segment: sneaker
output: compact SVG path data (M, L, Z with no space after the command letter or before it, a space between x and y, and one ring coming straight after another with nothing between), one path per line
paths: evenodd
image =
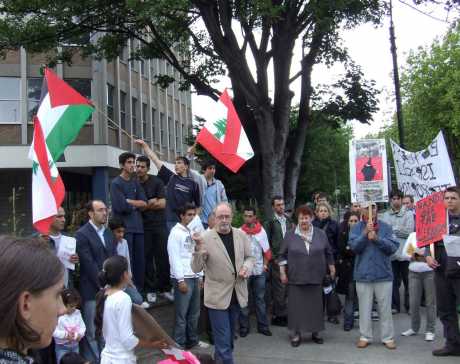
M392 312L393 315L396 314L400 313L400 311L394 308L393 307Z
M186 347L187 350L194 349L208 349L210 346L211 345L203 341L199 341L199 342L193 345L187 346Z
M409 329L401 333L402 336L413 336L417 334L412 328Z
M163 297L170 301L170 302L174 302L174 297L173 290L169 291L166 291L162 293Z
M431 332L426 332L425 335L425 341L434 341L435 337L435 334Z
M144 301L143 303L142 301L141 307L145 309L146 309L150 308L150 304L148 302Z
M354 311L353 314L354 319L359 319L359 311Z
M369 346L370 343L366 340L360 339L357 344L356 347L360 349L363 349Z
M146 298L148 303L152 304L156 302L157 298L157 297L156 293L150 292L151 293L147 293Z
M394 340L389 340L391 341L384 342L383 344L387 349L391 350L395 350L396 348L396 344Z

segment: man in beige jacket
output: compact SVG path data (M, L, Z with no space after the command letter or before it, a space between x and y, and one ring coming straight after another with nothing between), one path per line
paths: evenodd
M231 207L228 203L222 202L217 205L214 211L216 223L215 228L199 236L195 233L193 237L196 243L191 265L194 272L205 271L204 296L204 305L208 308L209 316L213 332L215 347L215 359L217 363L228 364L233 364L233 349L234 325L238 317L240 308L246 307L248 299L247 280L255 260L251 253L251 247L250 242L244 233L231 226L233 215Z

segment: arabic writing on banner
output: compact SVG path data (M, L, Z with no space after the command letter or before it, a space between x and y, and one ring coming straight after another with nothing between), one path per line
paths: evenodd
M444 192L436 192L420 200L416 204L416 232L417 246L422 247L441 240L443 235L447 233L446 213L446 209L444 205Z
M391 143L398 187L405 195L412 195L416 201L428 196L434 192L444 190L447 186L452 186L456 184L446 145L442 132L440 132L427 148L421 151L415 152L410 152L403 149L392 140Z
M378 202L388 202L387 165L385 139L364 139L362 140L351 140L349 149L350 171L350 180L351 198L352 202L363 202L367 201Z

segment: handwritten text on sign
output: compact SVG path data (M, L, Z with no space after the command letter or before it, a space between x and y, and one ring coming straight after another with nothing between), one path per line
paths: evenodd
M395 166L398 188L406 195L412 195L416 201L425 197L436 191L441 191L450 186L455 185L455 181L444 138L441 132L438 135L426 149L416 152L410 152L403 149L392 140L391 144Z
M416 203L416 230L417 246L422 247L438 241L442 239L442 235L447 233L446 216L446 210L444 204L444 192L436 192L421 200Z

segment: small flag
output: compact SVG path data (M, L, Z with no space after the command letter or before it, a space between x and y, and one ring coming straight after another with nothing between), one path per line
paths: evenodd
M89 101L58 77L49 69L45 70L41 101L37 113L34 117L34 138L29 153L29 157L32 161L32 210L34 227L43 234L47 234L54 217L65 196L65 188L57 168L56 163L63 154L66 147L75 140L80 130L93 111L93 108Z
M206 122L197 137L197 142L201 144L211 155L228 168L235 173L238 171L245 162L254 156L254 152L252 148L236 111L226 89L224 91L216 104L215 118Z

